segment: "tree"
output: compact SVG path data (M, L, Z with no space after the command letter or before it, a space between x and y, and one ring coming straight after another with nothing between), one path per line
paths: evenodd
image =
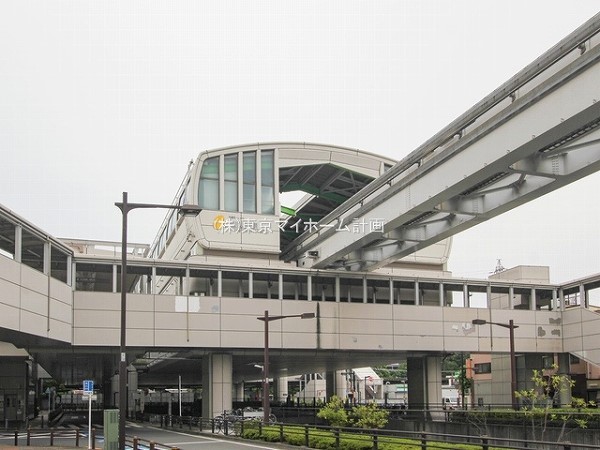
M370 403L365 405L356 406L352 408L352 419L354 426L361 428L366 428L370 429L375 428L384 428L388 421L389 411L380 408L374 403Z
M332 426L335 427L343 427L347 425L349 421L348 414L343 403L342 399L335 395L333 395L325 406L318 411L317 416L318 417L325 420Z
M533 388L514 392L516 397L524 403L523 412L530 420L534 440L543 440L549 425L553 423L559 422L561 426L558 441L562 440L566 433L567 426L570 422L580 428L587 428L588 417L575 414L582 408L595 405L593 401L588 402L580 398L573 398L570 407L558 409L553 408L559 403L559 397L561 393L571 389L575 384L567 374L557 374L558 366L553 364L552 368L554 373L546 376L540 370L533 370L532 380L534 384Z

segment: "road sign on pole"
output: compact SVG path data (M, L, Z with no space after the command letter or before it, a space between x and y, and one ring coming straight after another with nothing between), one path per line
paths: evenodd
M91 449L92 421L92 407L91 409L93 392L94 388L94 384L93 380L83 380L83 394L88 396L88 449Z
M86 395L91 395L93 394L94 386L94 381L92 380L84 380L83 383L83 394Z

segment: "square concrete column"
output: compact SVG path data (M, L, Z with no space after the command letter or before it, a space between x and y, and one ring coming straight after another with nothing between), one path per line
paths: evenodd
M202 364L202 417L211 418L223 412L223 411L232 409L232 390L233 386L232 377L232 355L226 354L213 353L203 357Z

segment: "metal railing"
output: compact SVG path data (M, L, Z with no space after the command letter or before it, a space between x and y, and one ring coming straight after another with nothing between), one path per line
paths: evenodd
M229 419L225 417L209 418L186 416L153 415L147 417L150 422L165 428L184 429L189 432L216 434L232 437L273 441L311 447L318 441L329 440L333 448L343 448L343 442L351 441L369 444L373 450L378 450L381 445L400 439L410 439L414 445L423 448L449 448L445 445L466 443L482 450L499 449L521 450L535 448L542 448L550 450L598 449L598 445L592 444L576 443L568 441L536 441L511 437L507 438L484 435L470 435L417 431L408 431L348 428L301 424L279 423L264 424L260 421Z

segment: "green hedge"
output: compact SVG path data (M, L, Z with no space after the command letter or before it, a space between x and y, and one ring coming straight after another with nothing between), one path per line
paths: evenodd
M373 438L371 434L339 432L339 450L371 450L373 446ZM280 427L275 425L263 426L260 434L260 425L253 424L244 427L243 437L247 439L274 442L280 442ZM336 440L333 430L309 428L309 447L322 450L336 450ZM422 450L420 440L414 439L399 438L391 436L379 436L378 443L379 450ZM300 426L284 426L283 435L285 442L291 445L305 446L305 428ZM433 450L437 448L461 450L482 450L481 445L438 442L429 441L426 449Z

